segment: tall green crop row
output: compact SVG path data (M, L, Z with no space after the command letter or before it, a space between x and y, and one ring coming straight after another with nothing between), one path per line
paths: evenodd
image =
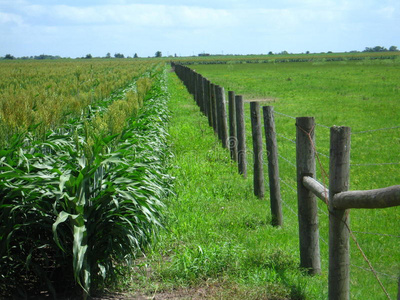
M23 132L35 125L35 136L43 136L47 130L56 128L72 117L74 118L80 116L83 110L90 106L95 106L97 101L109 97L111 93L117 91L152 68L153 63L149 62L123 61L100 61L88 62L84 61L36 62L1 62L0 73L1 80L0 85L0 145L4 145L9 137L15 133Z
M0 150L0 244L0 289L5 295L17 292L24 295L45 289L54 296L76 289L83 298L115 280L117 264L128 264L145 248L162 224L163 199L169 194L171 181L167 173L169 153L166 141L167 136L166 129L169 114L166 108L167 94L164 88L164 73L159 70L150 88L150 81L145 79L117 95L106 109L97 108L90 117L79 120L47 133L43 141L36 140L31 132L12 135L7 148ZM108 128L100 129L97 125L124 105L131 108L129 116L127 112L122 113L125 119L120 133ZM129 101L129 94L141 85L145 86L141 93L147 92L141 109L137 101Z

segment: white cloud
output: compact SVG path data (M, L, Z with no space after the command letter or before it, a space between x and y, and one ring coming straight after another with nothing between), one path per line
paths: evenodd
M388 6L390 7L385 7L378 10L378 14L381 16L386 19L391 19L395 16L396 12L396 8L392 6Z
M232 13L227 10L223 9L217 9L194 7L180 6L172 9L171 13L172 12L177 20L177 26L181 23L185 26L198 27L209 27L228 26L235 22L234 21Z
M138 26L155 28L166 27L204 27L224 25L230 24L230 13L226 10L221 9L205 8L193 6L173 6L146 4L129 4L127 5L105 5L84 7L80 7L64 5L57 5L49 6L33 5L25 6L23 11L26 16L32 19L32 22L42 24L77 25L102 24L125 24L129 26Z
M14 24L18 24L16 25L20 26L24 25L23 19L21 16L14 14L10 13L6 13L0 12L0 23L3 24L9 23Z
M34 47L41 48L40 52L54 53L61 49L67 57L81 51L89 53L118 52L129 51L146 52L153 55L156 50L168 49L171 53L190 54L204 51L208 52L243 53L260 53L285 49L289 52L323 50L321 45L328 45L326 50L347 50L362 49L373 44L372 31L377 37L387 40L390 45L397 43L400 2L396 0L286 0L277 1L255 0L205 0L201 2L193 0L147 0L138 5L136 0L74 0L64 1L42 0L0 0L0 51L16 53L24 48L31 53ZM361 48L354 43L355 39L360 42Z

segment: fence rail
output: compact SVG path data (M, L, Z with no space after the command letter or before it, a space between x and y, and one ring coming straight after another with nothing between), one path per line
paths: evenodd
M329 188L320 183L316 179L316 159L319 153L315 148L315 126L323 126L315 123L313 117L305 117L295 118L280 112L279 114L296 120L296 141L288 140L296 143L296 165L292 164L296 167L297 184L298 212L293 212L298 216L299 230L300 266L308 271L312 275L319 274L321 270L319 242L319 232L318 209L316 197L320 198L327 206L329 214L329 264L328 287L330 300L349 299L350 289L349 271L350 267L349 244L350 237L355 239L350 227L350 208L363 208L370 209L400 206L400 185L366 191L348 191L349 184L351 131L349 127L330 126L329 182ZM209 123L220 140L223 147L230 150L232 160L237 161L239 173L247 177L246 137L243 96L228 91L229 105L229 128L228 126L227 113L224 89L212 83L190 68L177 64L172 63L172 67L194 97L201 111L207 116ZM280 186L281 179L279 175L278 155L276 136L283 136L276 133L273 107L264 106L263 111L267 153L272 222L273 226L282 226L283 222ZM263 160L261 132L260 109L259 103L251 102L251 117L253 144L254 166L254 194L262 199L264 193ZM388 294L377 276L377 272L373 269L358 243L356 241L357 246L373 272L386 295L390 299ZM399 279L398 298L400 300L400 281ZM365 132L374 132L373 129Z

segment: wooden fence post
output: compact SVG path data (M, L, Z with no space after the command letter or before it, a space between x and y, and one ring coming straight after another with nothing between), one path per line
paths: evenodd
M197 89L198 105L200 109L200 110L203 114L205 113L203 101L204 93L202 82L202 75L197 73L197 79L196 81L197 85Z
M297 183L298 207L299 236L300 256L300 267L307 269L309 274L313 275L321 273L320 257L319 238L318 209L316 195L303 185L303 177L308 176L315 179L316 168L315 159L315 133L314 129L315 123L313 117L301 117L296 119L296 149Z
M199 84L198 86L199 78L200 74L199 74L195 72L193 74L194 94L195 101L198 107L200 108L200 102L199 95L200 97L199 88Z
M195 96L194 89L193 79L194 77L193 70L192 70L188 68L187 67L188 84L187 86L190 93L193 97Z
M206 85L205 91L206 95L206 99L205 99L208 112L208 122L210 127L213 127L212 114L213 114L211 98L211 84L209 80L207 79L206 78L205 87Z
M397 300L400 300L400 277L399 275L398 284L398 291Z
M231 155L232 160L237 161L237 134L236 117L235 96L235 92L231 91L228 92L229 104L229 147Z
M218 108L218 117L219 137L222 143L222 147L224 148L228 148L228 139L227 118L226 110L225 95L224 87L218 86L216 90L218 104L217 102Z
M253 176L254 188L254 193L259 199L264 198L265 191L264 182L263 161L262 136L261 129L260 106L259 102L250 102L251 118L252 133L253 147L253 158L254 172Z
M212 117L212 121L214 132L216 135L218 132L218 125L217 112L217 108L216 103L217 105L216 98L216 88L215 84L211 83L211 105Z
M241 175L245 178L247 177L247 168L246 145L245 125L244 116L244 106L243 97L240 95L235 96L236 112L237 128L238 150L238 170Z
M209 111L208 110L208 101L207 90L207 86L206 82L207 82L206 78L202 77L201 79L202 81L201 83L203 92L203 96L202 101L203 105L204 115L208 118Z
M220 92L221 87L219 85L215 85L215 93L216 109L217 131L218 137L221 141L222 139L222 122L221 103L220 105L221 99L221 90Z
M350 146L350 127L339 127L333 126L330 131L330 165L329 188L329 209L330 213L329 218L329 274L328 278L329 286L329 300L345 300L349 299L349 224L349 209L336 209L333 205L333 198L336 193L347 191L349 187Z
M278 159L278 154L276 136L274 117L274 110L272 106L263 106L264 124L268 162L269 185L270 189L271 212L272 218L272 226L283 226L282 204L280 190L279 168Z
M191 70L190 73L191 73L191 77L192 93L194 97L197 104L198 104L197 91L196 77L197 73L193 70Z

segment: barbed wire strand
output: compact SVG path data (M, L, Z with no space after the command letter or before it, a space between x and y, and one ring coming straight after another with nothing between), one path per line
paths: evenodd
M354 234L351 230L347 223L344 223L351 237L355 243L363 258L367 263L369 267L385 294L388 299L391 299L389 295L378 276L376 271L362 249L356 238ZM319 154L316 149L314 142L312 140L311 133L314 129L316 125L314 125L310 132L305 131L305 130L299 127L302 130L307 134L315 151L317 159L320 165L323 181L325 181L325 178L328 178L326 171L325 171L319 158ZM400 128L400 126L395 126L397 127L385 128L356 132L352 134L358 134L370 132L374 132L378 131L395 129ZM295 117L285 114L279 112L275 112L281 115L292 119L296 119ZM317 124L317 126L325 128L329 128L328 126ZM328 199L325 199L325 202L329 208ZM323 184L323 185L325 189L325 184ZM285 183L282 179L281 181Z
M316 151L316 153L324 157L329 159L330 157L330 156L320 152Z
M297 217L298 217L298 213L296 213L288 203L284 201L282 197L281 198L282 201L289 210L290 211ZM297 190L295 189L288 183L281 178L279 178L280 181L286 185L293 191L296 193L297 193Z
M275 110L274 112L279 115L285 116L285 117L293 119L296 119L296 117L291 116L277 111Z
M279 179L294 192L297 193L297 188L295 188L287 182L280 177Z
M367 234L381 236L389 237L400 238L400 236L399 235L385 234L380 233L366 232L357 231L353 231L354 233L363 234Z
M296 144L296 141L285 136L281 134L277 133L275 134L279 137L281 137L286 140L292 143Z
M354 135L358 134L374 132L379 131L383 131L396 129L400 128L400 126L392 126L394 127L389 127L376 129L360 131L357 132L353 132L350 134ZM288 118L295 119L296 119L296 117L286 114L276 111L274 111L276 114L284 116ZM331 127L321 124L317 123L315 125L323 128L330 129Z
M385 131L389 130L396 129L400 128L400 126L396 126L392 127L382 128L369 130L354 132L355 133L350 133L353 135L367 133L381 131Z
M274 111L275 113L286 117L292 119L296 119L296 117L286 114L276 111ZM330 129L330 127L322 124L316 123L316 126L322 127L323 128Z
M400 162L396 163L366 163L354 164L352 163L349 165L354 166L378 166L395 165L400 165Z
M398 280L396 279L398 278L392 275L377 271L373 268L366 268L362 267L352 264L350 264L350 265L369 272L373 273L375 278L377 273L378 274L391 278ZM287 182L281 178L279 178L281 182L285 184L292 191L297 193L297 190L291 185ZM298 214L293 210L289 204L282 199L282 201L292 213L294 215L298 218ZM320 234L319 239L327 246L329 246L329 244ZM323 210L321 209L318 210L320 211L327 216L329 216L330 215ZM391 299L384 287L383 288L389 300L390 299ZM357 241L355 241L356 245L360 246L359 245ZM356 231L355 231L353 232L360 233ZM347 225L347 229L349 229L348 227ZM360 247L359 250L361 249L362 252L362 250ZM382 235L381 234L378 234L378 235ZM386 234L382 234L383 235L385 235ZM365 259L365 257L362 258ZM350 229L349 232L351 231ZM363 233L365 232L360 232Z
M343 221L343 223L349 232L350 236L356 245L359 251L364 259L367 263L370 269L374 275L380 286L388 299L391 299L386 289L383 285L377 273L373 267L370 261L365 254L363 250L357 240L354 234L347 223ZM315 125L311 128L310 132L308 132L296 124L296 126L306 134L310 140L312 146L316 154L317 159L320 165L321 170L323 175L323 184L325 191L325 195L326 195L328 194L326 192L325 179L324 177L329 178L321 163L314 143L311 134L314 130L315 129ZM329 209L329 202L326 196L325 198L325 202L328 208L330 214L331 212Z
M321 237L321 234L319 237L320 241L321 239L322 241L325 245L329 246L329 244L325 239Z
M295 164L285 157L279 154L278 153L278 157L283 159L285 161L290 165L296 168L297 168L296 164Z
M391 275L376 271L366 256L353 233L346 223L344 223L349 231L350 234L358 249L361 253L363 257L364 260L368 263L369 267L369 269L357 266L356 266L352 264L351 265L359 268L369 272L372 272L374 276L378 281L381 287L388 298L389 299L391 299L390 296L383 285L377 274L384 275L388 277L394 278L396 278ZM285 184L291 190L297 194L297 190L291 185L287 182L281 178L279 178L281 182ZM298 217L298 214L293 210L289 204L282 199L282 201L292 214ZM329 246L329 243L320 235L320 239L325 245ZM325 210L319 209L321 212L328 216L330 215L324 211Z
M398 280L398 277L392 274L388 274L381 272L377 271L375 271L379 274L383 276L385 276L393 279ZM371 270L367 268L359 266L353 264L349 264L353 267L355 267L363 270L369 272L371 272Z
M328 129L330 129L330 127L322 124L316 123L315 124L316 126Z
M346 227L348 230L350 235L357 247L364 259L367 263L370 269L370 270L374 275L382 289L386 295L388 299L392 299L391 298L380 279L377 272L373 267L370 261L365 254L363 250L357 240L354 234L347 223L345 222L343 222Z
M321 213L329 217L329 214L324 210L319 208L318 210L322 212Z
M285 205L294 216L298 217L299 214L296 212L294 210L291 206L292 205L289 205L281 196L282 203L285 204ZM282 182L288 186L290 187L291 186L287 184L283 179L279 178L281 182Z

